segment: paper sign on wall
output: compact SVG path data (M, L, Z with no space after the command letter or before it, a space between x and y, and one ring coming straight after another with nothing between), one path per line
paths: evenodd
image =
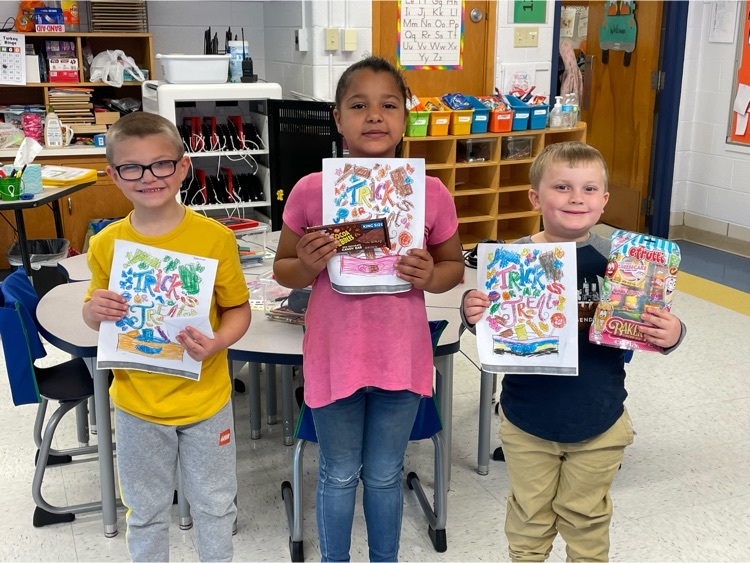
M432 0L428 3L423 0L400 0L399 5L398 38L397 53L400 67L410 70L444 70L461 69L464 40L464 20L465 2L461 0Z
M328 263L328 272L333 288L342 293L363 294L408 292L413 286L396 276L395 265L399 257L412 248L423 248L425 216L425 168L423 159L399 159L343 158L323 160L323 224L333 224L370 219L386 218L390 242L389 248L369 248L360 251L336 254Z
M202 363L192 359L176 339L177 334L187 326L191 326L210 337L214 337L208 320L218 260L165 250L124 240L116 240L108 289L126 298L130 311L118 322L102 322L99 330L97 369L131 369L179 376L199 380Z
M494 373L564 375L578 375L578 316L576 258L576 244L565 243L516 244L478 244L477 288L490 296L491 304L476 326L478 353L483 370Z

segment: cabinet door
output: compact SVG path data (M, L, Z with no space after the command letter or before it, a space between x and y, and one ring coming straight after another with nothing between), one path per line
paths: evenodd
M99 180L93 185L76 192L60 200L60 206L62 215L64 236L70 241L70 246L79 252L83 252L87 232L89 224L92 220L107 218L118 218L127 215L132 209L132 204L106 174L106 159L102 156L92 156L88 157L72 157L43 159L41 164L54 164L75 167L97 169Z

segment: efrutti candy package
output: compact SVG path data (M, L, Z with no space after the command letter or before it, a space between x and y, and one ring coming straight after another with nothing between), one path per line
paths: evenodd
M618 348L649 351L661 351L662 349L646 342L640 328L647 325L640 317L647 307L657 307L670 311L680 259L680 248L673 242L647 235L617 230L611 234L611 247L605 279L600 280L600 298L589 333L589 340L595 343Z

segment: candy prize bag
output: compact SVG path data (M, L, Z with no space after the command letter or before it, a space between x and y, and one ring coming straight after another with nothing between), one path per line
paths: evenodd
M589 340L594 343L625 349L652 351L662 351L659 347L646 342L639 327L648 326L640 317L647 307L657 307L670 311L680 259L680 248L673 242L647 235L617 230L611 234L611 247L605 279L599 281L600 298L589 333Z

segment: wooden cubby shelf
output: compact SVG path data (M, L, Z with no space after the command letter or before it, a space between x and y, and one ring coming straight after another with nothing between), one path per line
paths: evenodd
M537 155L549 144L568 141L586 142L586 124L580 121L575 128L562 130L543 129L469 135L432 137L404 137L403 157L425 159L427 175L440 178L454 197L459 220L459 233L463 247L468 250L484 239L500 239L510 242L539 231L540 219L538 212L534 211L528 198L530 167ZM515 159L503 158L508 140L512 143L526 143L517 137L529 137L532 157Z

